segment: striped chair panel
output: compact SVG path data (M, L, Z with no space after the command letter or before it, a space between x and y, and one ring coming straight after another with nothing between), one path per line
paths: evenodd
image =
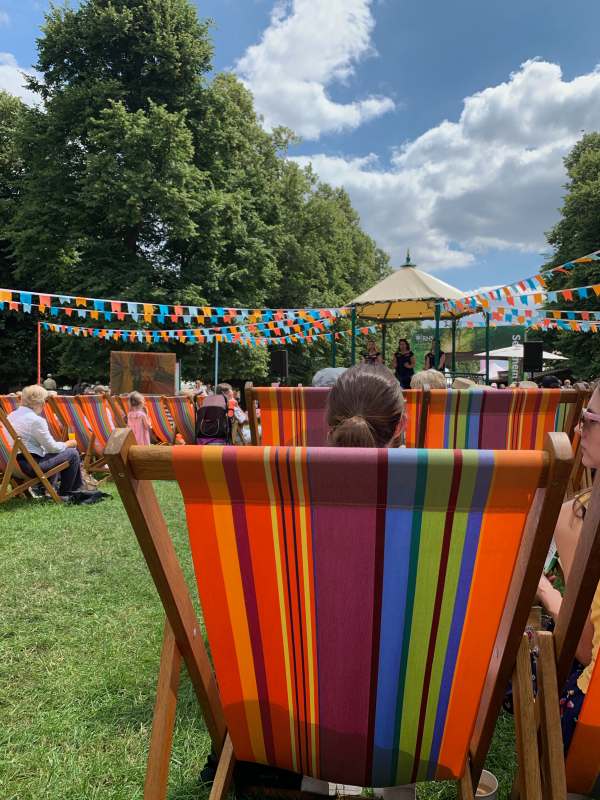
M186 444L195 444L195 415L194 404L190 397L183 395L178 396L161 398L165 405L166 410L171 417L175 426L176 431L182 436Z
M48 425L50 433L55 440L62 441L66 435L65 426L58 417L50 404L46 402L43 407L42 414Z
M427 416L424 446L428 448L504 449L539 449L543 447L546 432L556 430L557 416L560 424L561 417L558 411L561 394L554 390L532 389L498 390L471 389L466 391L456 390L431 390Z
M19 398L13 395L0 395L0 408L7 414L8 414L17 409L19 405Z
M258 400L262 433L262 444L277 446L324 446L327 442L326 406L330 388L302 387L260 387L253 390L254 397Z
M419 442L419 435L423 402L423 390L403 390L403 394L405 401L406 427L405 434L405 443L406 447L417 447Z
M6 470L13 446L13 441L0 420L0 472L4 472Z
M80 395L76 399L79 404L85 418L88 422L94 434L94 447L97 453L102 453L111 434L115 427L113 416L106 398L100 395Z
M237 758L276 766L327 780L367 786L385 786L462 776L470 738L530 506L542 472L544 452L382 449L190 447L174 449L173 464L184 498L195 571L224 713Z
M145 395L146 406L154 434L160 443L167 444L173 443L174 437L174 428L159 395Z
M50 402L59 417L63 420L69 431L74 434L77 442L78 450L82 453L87 452L91 439L92 428L85 416L81 407L77 401L77 397L71 396L62 396L58 395L52 397Z
M594 668L589 686L575 729L566 760L566 769L567 785L569 792L600 798L600 659L597 659Z

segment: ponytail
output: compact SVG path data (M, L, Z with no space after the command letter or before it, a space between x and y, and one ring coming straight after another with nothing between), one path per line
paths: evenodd
M329 443L333 446L342 447L377 447L377 443L375 437L373 428L363 416L356 415L342 420L330 431L328 439Z

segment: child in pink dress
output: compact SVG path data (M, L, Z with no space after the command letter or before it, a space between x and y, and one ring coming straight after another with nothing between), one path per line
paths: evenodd
M138 445L148 445L151 443L150 438L150 433L152 429L151 423L146 410L144 396L140 393L134 390L129 396L129 401L130 409L127 416L127 422L128 426L132 431Z

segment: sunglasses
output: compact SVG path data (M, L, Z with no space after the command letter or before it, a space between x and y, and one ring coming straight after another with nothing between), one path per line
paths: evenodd
M589 411L587 409L583 409L581 413L580 422L581 426L586 427L591 425L595 423L600 423L600 415Z

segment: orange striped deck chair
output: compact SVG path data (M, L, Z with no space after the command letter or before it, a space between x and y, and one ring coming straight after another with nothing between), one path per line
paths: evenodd
M281 446L325 446L327 442L326 406L330 387L253 387L249 385L246 388L246 404L248 411L251 434L253 444ZM255 401L257 401L260 414L260 424L261 430L259 439L258 420L255 410Z
M176 432L182 436L186 444L195 444L196 440L195 435L195 412L194 403L190 397L186 395L181 395L172 397L162 397L163 406L167 413L172 419Z
M0 503L5 502L26 492L32 487L40 485L45 489L55 502L61 504L62 500L52 484L50 479L67 467L67 463L60 464L45 472L40 467L22 441L16 434L4 411L0 408ZM27 475L21 470L17 458L19 454L23 456L34 473L33 477Z
M210 798L220 800L227 792L236 759L265 764L331 782L367 786L385 786L440 779L460 780L461 797L472 799L508 681L513 673L517 720L517 749L527 774L540 781L539 764L525 759L536 742L528 649L523 633L559 511L571 465L571 448L565 433L549 434L546 450L511 452L506 451L255 447L137 447L128 431L116 431L106 449L108 463L166 611L167 618L146 784L147 797L164 798L181 659L187 663L220 762ZM196 580L214 668L213 674L185 581L151 482L158 479L177 480L184 500Z
M420 442L420 434L422 427L423 401L423 390L419 389L410 389L408 390L403 390L403 394L405 402L406 425L405 436L405 442L406 447L418 447Z
M83 457L83 467L89 471L100 470L105 466L105 461L102 455L102 449L108 438L104 438L104 442L97 442L95 433L91 422L86 415L82 406L79 402L79 396L56 395L49 397L48 402L69 433L74 434L79 451Z
M8 414L17 409L20 404L19 398L15 395L0 395L0 409L4 411L7 415Z
M543 447L546 433L554 431L559 427L566 428L571 433L578 415L577 410L579 396L577 392L540 389L488 390L484 389L449 390L427 390L424 394L425 411L422 445L429 448L504 449L539 449ZM572 408L568 415L560 406Z

